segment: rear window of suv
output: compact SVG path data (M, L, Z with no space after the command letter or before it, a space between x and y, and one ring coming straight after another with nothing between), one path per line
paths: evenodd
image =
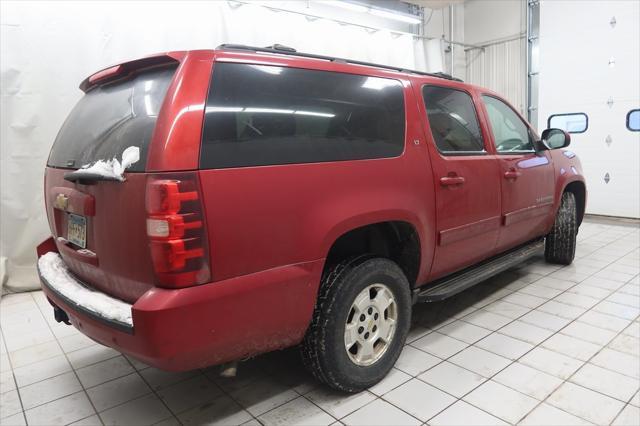
M365 159L400 156L404 148L405 119L403 89L398 80L359 75L283 67L245 64L215 63L206 106L200 166L205 169Z
M121 159L122 152L129 146L140 147L140 160L131 166L127 171L145 171L147 149L156 123L157 116L176 68L165 68L148 70L137 74L130 78L101 85L90 90L77 103L64 123L56 138L47 164L52 167L69 168L76 169L99 160Z

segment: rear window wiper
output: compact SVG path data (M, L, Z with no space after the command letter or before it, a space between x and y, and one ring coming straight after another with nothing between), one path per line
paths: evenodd
M103 174L97 173L93 171L84 169L79 169L72 172L66 173L63 178L68 181L76 183L104 181L122 181L115 176L108 176Z

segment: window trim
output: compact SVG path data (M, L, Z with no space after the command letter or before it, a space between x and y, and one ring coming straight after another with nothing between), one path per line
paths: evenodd
M491 126L490 117L489 119L487 110L487 121L489 125L488 127L491 134L494 149L497 155L521 155L534 154L537 152L535 148L534 134L533 130L528 122L522 118L520 114L505 100L495 95L488 93L480 93L480 97L484 108L486 112L486 104L482 98L489 97L494 99L502 103L514 112L514 113L521 121L525 126L533 147L532 149L528 150L506 151L498 151L497 147L495 144L495 136L493 133L493 129Z
M472 93L464 89L452 87L445 85L441 85L429 83L425 83L420 87L420 92L422 99L422 103L425 109L426 120L429 125L430 136L437 151L443 156L464 156L485 155L489 155L482 130L480 117L478 113ZM425 102L424 91L425 87L434 87L462 92L469 96L474 110L481 139L483 149L480 151L445 151L440 149L435 141L435 139L431 130L431 125L428 114L426 100Z
M563 116L580 115L584 115L585 119L585 128L584 130L579 132L573 131L572 132L568 131L567 132L567 133L574 134L579 134L584 133L588 130L589 126L589 115L584 112L572 112L568 113L563 113L553 114L548 117L547 122L547 128L551 128L550 122L553 117Z
M630 121L630 117L633 112L640 112L640 108L636 108L628 111L628 112L626 115L626 127L629 131L634 132L638 132L640 131L640 127L639 129L633 129L629 127Z

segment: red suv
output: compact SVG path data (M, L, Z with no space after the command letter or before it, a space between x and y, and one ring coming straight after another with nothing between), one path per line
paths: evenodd
M37 248L42 286L59 321L69 322L96 341L165 370L187 370L218 364L300 344L304 362L316 378L339 390L358 391L379 382L395 363L409 329L413 303L443 299L529 258L544 247L547 261L569 265L574 258L576 235L585 210L586 190L579 159L567 149L569 134L552 128L539 135L501 96L442 74L432 74L303 53L280 46L265 48L224 45L215 50L172 52L123 63L96 73L80 84L84 94L64 123L53 145L45 173L45 200L52 237Z

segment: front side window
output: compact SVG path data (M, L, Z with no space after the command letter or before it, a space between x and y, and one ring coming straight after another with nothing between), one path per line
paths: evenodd
M507 104L500 100L491 96L483 95L482 98L487 111L497 153L526 152L534 151L531 135L529 129L519 116Z
M476 153L484 151L484 145L476 113L471 96L465 92L454 89L436 86L423 86L423 96L432 135L438 150L444 154Z
M548 128L558 128L570 133L584 133L588 127L588 116L584 113L563 113L561 114L554 114L549 117L548 122Z
M629 111L626 118L626 126L628 130L635 131L640 131L640 109L635 109Z
M398 80L333 72L273 66L224 63L215 63L206 106L200 162L201 167L206 169L381 158L398 156L404 151L405 118L403 88Z

